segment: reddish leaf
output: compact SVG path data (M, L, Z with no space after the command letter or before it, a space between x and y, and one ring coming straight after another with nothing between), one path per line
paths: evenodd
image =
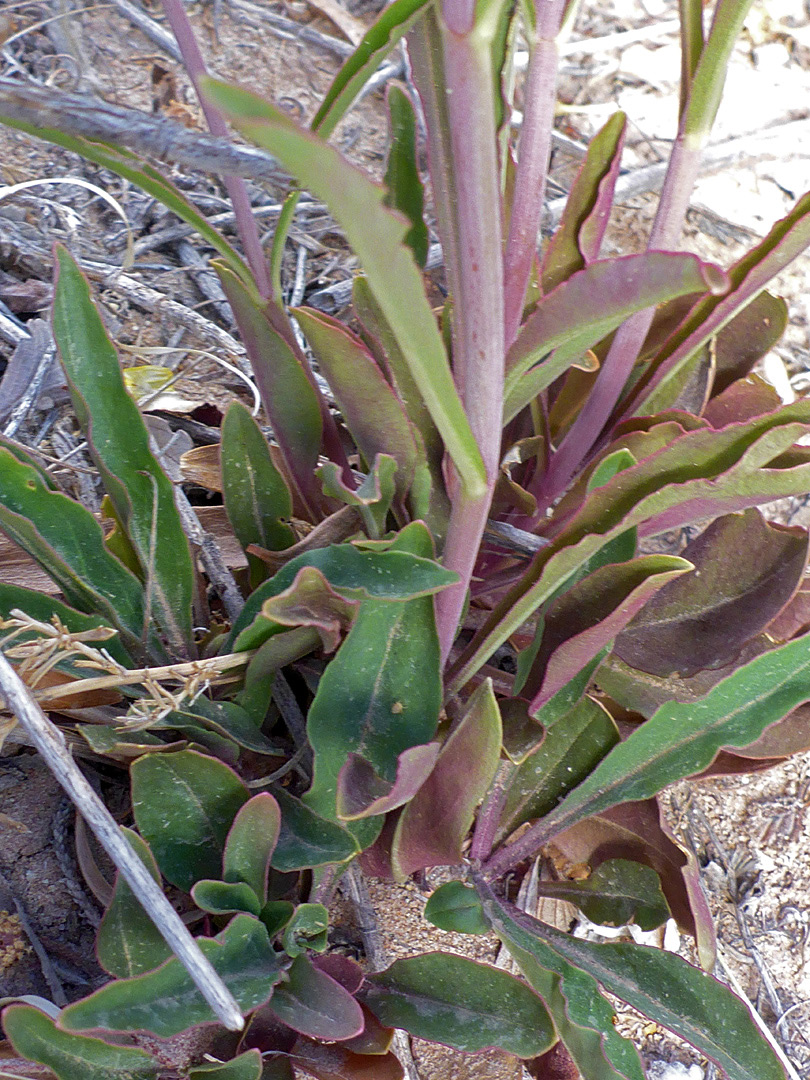
M315 967L305 955L298 955L285 975L286 979L277 985L267 1008L278 1019L294 1030L311 1037L331 1041L339 1041L357 1036L364 1029L364 1019L359 1005L345 989L325 972Z
M398 756L396 780L392 783L387 781L377 773L372 764L358 754L351 752L338 776L337 799L337 815L343 820L353 820L386 813L397 808L412 799L427 779L435 765L441 746L439 742L410 747Z
M667 583L617 638L613 651L631 667L663 677L678 672L687 677L702 669L723 665L738 655L743 645L767 627L790 599L802 580L808 553L808 535L803 529L786 527L766 522L758 510L753 509L719 518L684 549L683 556L696 566L696 573Z
M292 1061L320 1080L402 1080L404 1073L401 1065L395 1055L390 1052L384 1055L367 1055L354 1053L341 1046L329 1046L313 1042L307 1039L301 1039L295 1044Z
M434 769L417 794L407 805L400 816L392 846L392 862L398 877L404 878L419 869L437 865L453 865L461 860L462 844L472 823L475 808L488 790L498 764L502 736L500 715L491 682L487 680L473 694L464 717L442 747Z
M721 393L735 381L748 375L757 361L763 357L782 336L787 326L788 318L787 305L783 299L762 291L720 331L715 341L716 371L713 394Z
M310 958L316 967L342 986L349 993L354 995L360 987L364 977L362 969L354 960L337 952L320 955L312 954Z
M722 428L729 424L742 422L772 412L780 407L781 400L775 388L757 375L750 375L734 382L720 394L710 400L703 413L704 418L715 428Z
M533 715L558 691L574 678L619 632L659 589L692 569L691 564L678 557L651 555L618 564L603 566L572 587L553 603L548 613L540 649L523 692L526 696L533 694L530 710Z
M282 592L264 601L261 611L263 617L283 626L309 626L316 630L327 653L335 651L340 643L342 634L352 624L360 602L343 597L333 589L322 572L316 568L306 566L298 571L292 584Z

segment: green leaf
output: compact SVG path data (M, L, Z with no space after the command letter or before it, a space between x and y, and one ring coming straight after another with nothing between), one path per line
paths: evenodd
M243 912L258 917L262 910L262 904L252 888L242 882L225 882L216 880L204 879L195 883L191 891L192 898L199 908L211 914L219 915Z
M113 982L63 1010L60 1017L60 1025L70 1031L93 1029L116 1031L147 1031L162 1038L169 1038L199 1024L216 1022L215 1015L178 959L172 958L155 971L139 977ZM281 968L265 928L259 921L246 914L238 914L215 939L196 938L198 944L235 998L242 1012L248 1013L267 1001L281 976Z
M300 955L294 960L284 979L276 989L268 1007L270 1013L293 1030L313 1038L334 1041L349 1039L359 1034L364 1028L363 1013L357 1001L337 982L324 972L315 967L307 957Z
M609 926L623 926L634 921L643 931L649 931L663 924L671 915L662 891L658 874L647 865L624 859L610 859L601 864L586 880L578 881L539 882L539 895L570 901L577 906L591 922Z
M102 476L108 494L140 560L146 586L147 605L174 652L186 656L192 649L191 603L194 590L194 573L188 544L174 500L173 486L149 448L149 435L135 403L125 388L118 358L91 298L88 283L66 249L56 246L57 267L53 311L54 336L59 349L77 417L88 438L90 452Z
M290 957L299 957L307 948L319 953L325 951L328 943L327 938L329 919L327 910L321 903L304 903L299 905L285 927L282 938L282 946Z
M246 407L236 400L229 407L222 422L220 451L223 497L227 515L236 536L243 548L255 544L270 550L280 550L295 544L295 534L291 527L280 520L292 516L292 501L287 485L273 463L268 446L257 424ZM248 554L251 576L251 585L255 588L267 575L267 566Z
M691 703L666 703L652 717L612 750L596 769L543 820L550 837L577 821L620 803L648 798L678 779L697 774L709 765L722 747L743 747L755 741L767 727L810 698L807 679L810 672L810 634L759 656L714 686L703 698Z
M418 870L437 865L454 865L462 861L462 847L473 821L475 809L488 791L499 763L502 738L501 718L491 681L487 678L473 694L462 719L443 745L433 770L415 796L404 808L397 823L391 848L392 867L401 880Z
M294 349L280 330L271 301L264 301L234 273L227 267L215 262L211 265L216 271L238 324L241 337L250 358L253 375L289 477L296 486L306 507L318 506L319 495L314 475L321 447L323 423L318 397Z
M398 341L408 366L456 467L465 493L471 498L481 497L487 487L483 463L452 377L444 346L418 270L409 249L403 243L407 225L401 217L383 206L384 190L315 136L298 129L285 114L257 96L209 78L203 82L205 96L222 110L241 132L275 154L300 183L329 206L363 265L371 288Z
M540 301L507 354L506 367L504 423L509 421L574 362L636 312L689 293L724 292L729 284L723 271L690 255L659 251L590 263L588 267L575 273Z
M114 1046L99 1039L69 1034L59 1029L49 1017L30 1005L14 1004L3 1010L3 1027L17 1054L30 1061L41 1063L53 1071L59 1080L156 1080L161 1070L157 1061L142 1048Z
M474 888L458 880L454 880L442 885L431 894L425 907L424 916L429 922L443 930L456 933L485 934L489 933L491 928L484 914L483 908Z
M25 550L56 583L70 605L98 616L113 627L122 629L125 646L138 648L144 629L144 598L141 583L105 548L102 530L95 518L76 501L46 486L40 478L38 470L22 463L6 449L0 448L0 528L16 543Z
M214 701L200 694L185 710L172 713L166 722L168 727L179 718L187 718L255 753L266 755L278 755L281 750L280 742L271 740L263 734L248 712L234 701Z
M262 1055L258 1049L250 1049L227 1062L208 1064L191 1069L188 1075L190 1080L262 1080Z
M419 18L428 4L428 0L396 0L386 7L366 33L360 44L352 53L337 74L312 121L312 130L319 133L323 138L328 138L354 101L359 92L380 64Z
M267 878L271 859L279 837L281 822L281 812L277 801L270 793L262 792L249 799L240 809L233 821L226 840L223 858L223 880L227 882L246 882L263 904L267 899Z
M120 873L117 873L112 899L103 917L97 933L96 948L99 961L104 969L112 975L122 978L140 975L157 967L172 955L172 951ZM133 831L122 827L122 831L130 844L157 883L161 883L160 871L147 843Z
M68 606L57 599L44 593L5 582L0 582L0 618L8 618L12 610L20 610L30 617L44 623L52 624L55 618L72 633L81 634L99 628L108 627L111 621L97 615L88 615ZM134 667L133 660L123 647L118 633L114 633L95 642L96 647L102 648L125 667ZM21 635L14 640L25 640L31 635Z
M552 1022L540 999L524 984L506 972L459 956L441 953L429 953L395 962L384 971L368 976L362 999L382 1023L408 1031L412 1035L473 1053L492 1047L526 1058L536 1056L548 1049L556 1039Z
M512 776L502 812L498 836L500 840L513 831L523 822L542 817L555 807L561 798L589 775L594 768L619 741L619 735L613 719L604 707L589 697L584 697L563 717L559 719L548 729L542 742L518 767Z
M547 970L559 974L572 1018L590 1009L595 979L618 998L688 1041L735 1080L784 1080L784 1072L775 1054L759 1032L747 1007L721 983L673 954L653 948L623 943L596 944L576 939L534 919L498 898L480 877L475 883L487 914L499 936L512 948L527 953Z
M271 859L272 868L282 872L290 872L345 861L357 853L357 846L353 837L348 831L334 821L324 819L303 803L281 789L277 789L275 795L281 810L281 824L279 838Z
M363 548L353 544L332 545L306 552L289 561L275 576L252 593L234 624L226 649L241 651L257 647L278 630L260 614L264 602L289 588L301 567L314 567L320 571L334 591L349 599L391 601L405 601L420 597L427 597L459 580L456 574L443 568L433 558L428 531L421 522L413 522L399 536L414 536L418 533L428 542L420 544L420 550L431 552L429 556L414 553L404 545L382 550Z
M191 750L171 754L148 754L134 762L131 769L133 811L139 831L149 845L163 874L172 883L188 893L197 880L219 877L227 834L237 813L248 798L248 791L234 772L220 761Z
M389 113L390 139L387 166L384 181L390 192L385 203L404 214L412 225L405 237L405 242L411 249L418 265L423 268L426 264L429 244L428 230L424 220L424 193L416 158L416 120L412 103L407 94L395 84L391 84L388 89L387 102Z
M313 350L321 370L332 390L345 422L368 466L373 464L378 455L389 455L397 461L397 491L401 501L412 485L417 464L424 455L417 446L415 434L403 407L367 349L360 340L338 321L325 314L306 308L296 308L294 315Z
M426 596L393 604L381 599L365 599L343 644L321 678L308 718L307 731L314 754L314 782L304 801L326 818L335 819L338 775L350 752L365 758L385 781L394 782L402 752L430 742L436 730L442 696L438 637L436 633L432 599ZM430 560L433 544L423 525L414 522L400 533L388 552L362 554L424 560Z
M703 428L687 431L672 423L656 425L633 445L642 459L588 495L550 546L541 550L519 583L502 599L452 669L448 687L450 694L462 686L490 655L597 552L627 529L638 526L642 535L652 535L726 511L741 509L810 488L810 465L781 457L810 426L810 402L800 401L772 413L718 430ZM647 441L651 447L649 458L640 453Z

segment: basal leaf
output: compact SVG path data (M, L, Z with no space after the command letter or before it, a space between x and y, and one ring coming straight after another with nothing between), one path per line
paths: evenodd
M13 610L20 610L32 618L45 623L53 623L54 617L72 633L83 633L108 626L112 621L97 615L89 615L71 608L57 599L44 593L5 582L0 582L0 617L8 618ZM125 667L134 667L132 658L123 647L118 633L114 632L109 636L99 638L96 644L108 652L115 659ZM25 640L25 635L20 636Z
M309 713L307 731L315 755L313 784L304 801L324 817L334 819L337 812L336 802L338 775L350 752L364 757L384 780L395 781L400 755L411 747L427 744L435 734L442 697L438 638L436 632L432 598L422 597L393 604L385 600L369 599L363 602L348 636L323 675ZM401 532L389 551L378 554L428 560L432 554L432 543L423 525L416 523Z
M358 487L351 489L345 483L341 471L333 462L324 463L317 471L323 486L324 495L339 499L347 505L357 507L370 537L379 537L385 533L388 516L395 502L398 467L396 460L388 454L377 454L369 467L369 471ZM396 508L402 514L401 505Z
M636 312L685 294L724 291L728 283L723 272L691 255L652 252L591 263L588 267L575 273L540 301L507 354L505 390L504 423L511 419L574 362Z
M808 429L810 422L810 402L799 401L776 412L716 431L704 427L678 434L674 423L658 424L639 438L636 449L647 440L655 443L655 450L590 494L571 515L565 528L548 547L541 549L521 581L499 603L451 671L450 693L462 686L486 659L595 553L627 529L638 526L640 535L650 535L729 510L743 509L792 492L810 489L810 465L781 457Z
M386 550L364 549L352 544L339 544L306 552L289 561L275 576L252 593L234 624L227 646L238 651L255 648L275 632L270 621L263 618L260 612L265 601L281 593L292 585L299 570L304 567L315 567L326 579L332 589L351 600L403 601L418 597L426 597L456 582L457 575L443 568L430 556L418 555L409 550L395 546ZM415 536L418 531L429 543L421 545L421 550L430 551L428 532L423 524L415 522L407 527L407 536Z
M60 1027L69 1030L147 1031L162 1038L168 1038L199 1024L215 1022L216 1017L178 959L172 958L155 971L138 977L113 982L63 1010L60 1016ZM235 998L243 1013L248 1013L268 1000L281 976L281 968L264 926L246 913L235 916L222 933L213 939L197 938L198 944Z
M194 579L190 550L175 504L172 484L150 449L148 433L135 403L125 388L118 358L91 298L88 283L65 248L56 247L57 266L53 311L54 334L63 364L77 417L87 435L90 451L104 481L105 487L140 561L145 584L147 606L174 652L184 656L192 649L191 611Z
M717 334L714 344L716 370L712 391L713 397L728 388L734 381L748 376L757 362L780 340L788 324L788 310L785 300L766 292L761 292L735 315Z
M665 677L677 672L687 677L704 668L721 666L736 657L745 643L764 630L785 606L802 581L808 554L808 535L804 529L791 529L766 522L758 510L752 509L740 514L727 515L715 521L683 551L683 557L694 564L696 572L683 580L673 580L660 591L619 635L615 644L616 655L632 667Z
M418 270L409 249L403 243L408 224L398 215L383 206L384 190L315 136L301 130L282 112L253 94L209 79L204 84L205 95L222 110L240 131L279 157L283 164L309 190L324 200L343 228L368 277L369 285L392 329L413 376L459 474L464 489L471 498L482 495L486 484L482 460L453 381L444 346Z
M613 720L605 708L589 697L584 697L563 717L547 730L543 741L518 767L512 777L502 812L498 837L503 838L525 821L544 816L557 804L563 795L585 779L618 741L619 735Z
M242 912L259 917L263 906L253 889L242 882L227 882L204 879L195 883L191 891L192 898L201 910L217 915L230 914Z
M761 1035L747 1007L727 987L674 954L648 947L621 943L596 944L572 937L530 917L497 897L481 878L475 881L485 909L497 933L519 952L528 953L540 966L562 977L561 987L573 1016L585 1005L595 979L611 993L685 1039L727 1073L732 1080L784 1080L784 1072L774 1052Z
M341 863L352 857L358 850L353 836L336 822L324 819L299 800L279 788L275 794L282 813L279 838L271 859L272 868L282 872L289 872L334 863Z
M424 913L426 920L443 930L459 933L482 934L489 933L491 929L487 921L479 898L474 888L458 880L453 880L442 885L432 893L427 902Z
M329 923L329 915L327 909L321 903L300 903L285 927L282 938L282 944L285 951L292 958L300 956L308 949L321 954L326 950L328 942L327 936Z
M521 1057L533 1057L548 1049L556 1039L552 1022L542 1002L526 985L502 970L451 954L429 953L395 962L384 971L368 976L362 999L383 1024L404 1029L413 1035L474 1053L493 1046Z
M628 562L602 566L574 585L554 601L545 615L543 637L529 677L523 691L526 696L533 693L530 708L533 716L598 655L661 588L692 570L692 564L685 558L660 555L641 556Z
M337 320L311 309L299 308L293 312L318 360L320 368L329 384L346 423L369 468L379 453L389 455L397 461L397 489L400 499L404 498L413 483L415 469L420 456L413 430L403 407L363 343Z
M121 978L139 975L156 968L172 955L172 951L120 873L117 875L112 899L103 917L97 933L96 948L99 961L104 969L112 975ZM121 828L128 841L157 883L161 881L158 866L147 844L133 830Z
M666 703L610 752L591 774L544 818L542 844L555 833L584 818L621 803L649 798L676 780L699 773L709 765L722 747L743 747L757 739L767 727L810 698L810 634L755 658L714 686L703 698L690 703Z
M262 1057L260 1051L252 1048L227 1062L206 1064L189 1070L189 1080L262 1080Z
M12 1004L3 1011L3 1027L16 1052L27 1060L41 1063L51 1069L59 1080L156 1080L161 1070L157 1060L141 1048L116 1046L95 1038L70 1034L59 1029L46 1014L27 1004Z
M269 792L263 792L252 797L241 807L233 821L226 840L223 858L223 880L227 882L243 882L249 885L263 903L267 900L267 877L271 859L278 840L281 824L281 812L277 801Z
M186 709L169 714L162 723L153 726L178 727L181 721L204 728L211 732L255 753L266 755L278 755L282 748L280 742L271 740L263 734L248 712L234 701L214 701L200 694Z
M306 957L302 955L296 958L275 990L268 1007L270 1012L289 1027L311 1037L331 1041L347 1040L363 1031L364 1019L360 1005L340 984L318 968Z
M6 449L0 448L0 528L16 543L25 550L56 583L70 606L100 617L112 627L121 629L126 647L138 648L144 634L144 598L141 583L105 547L101 528L95 518L76 501L46 486L41 480L37 470L21 462Z
M383 1055L355 1053L340 1045L327 1045L301 1037L296 1043L293 1049L291 1061L319 1080L403 1080L404 1072L396 1055L392 1051ZM289 1080L286 1074L278 1080ZM274 1073L268 1080L277 1080Z
M319 496L314 474L321 448L323 423L319 401L296 352L274 323L269 301L264 301L253 291L228 267L214 262L214 267L236 318L243 343L251 361L252 372L289 478L296 486L300 497L307 508L318 507Z
M407 94L395 84L390 84L387 96L390 131L390 140L385 182L389 190L388 204L403 213L411 224L404 241L412 250L417 264L423 269L427 260L429 241L428 230L424 220L424 193L416 157L416 120L412 103Z
M640 863L622 859L612 859L604 862L586 879L579 881L562 880L539 883L539 895L568 901L576 905L591 922L609 926L622 926L634 921L643 931L649 931L665 923L670 914L658 876L651 868Z
M409 748L400 754L394 781L389 782L382 778L368 761L354 752L350 753L338 776L337 799L336 803L338 815L341 820L348 821L390 812L412 799L429 777L440 751L440 743L434 742Z
M196 881L205 878L219 878L226 838L237 813L248 798L248 791L235 773L220 761L191 750L173 754L150 754L138 759L131 768L133 810L139 831L149 845L163 874L171 883L188 892Z
M253 544L272 550L287 548L295 542L295 532L280 520L292 515L292 501L287 485L273 463L268 446L256 422L244 405L235 401L229 406L222 423L220 453L224 504L233 530L243 549ZM267 576L266 566L248 554L251 571L251 583L254 588Z
M399 818L392 843L391 860L395 872L401 880L418 870L437 865L455 865L461 861L463 844L472 823L476 807L488 790L498 766L502 738L501 719L491 680L485 680L472 696L462 719L443 745L433 770L417 793L404 808Z

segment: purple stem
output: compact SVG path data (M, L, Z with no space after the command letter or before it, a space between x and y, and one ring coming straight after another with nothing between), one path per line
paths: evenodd
M564 491L580 464L594 446L620 398L654 318L655 308L649 308L634 315L617 331L594 387L580 412L551 461L549 468L535 492L541 510ZM698 174L702 141L698 142L679 133L674 145L663 190L648 243L648 250L676 250L694 184Z
M228 137L229 133L227 124L222 114L201 95L198 81L207 74L207 68L181 0L162 0L165 13L182 54L185 66L199 99L209 128L212 134L219 137ZM225 175L224 182L233 206L239 236L259 293L264 299L273 299L272 287L267 262L261 244L260 238L246 185L243 179Z
M556 40L567 0L538 0L536 34L525 84L525 104L504 268L505 322L505 342L508 349L516 337L521 321L526 293L536 252L546 183L556 99L557 71L559 57Z
M516 769L512 761L502 761L477 817L469 855L472 860L484 861L490 856L500 819L501 813L505 804L510 782Z
M487 476L487 488L481 496L471 497L456 483L443 558L445 566L461 575L459 584L437 594L435 607L443 660L450 654L486 523L499 464L503 401L504 359L503 276L502 239L495 117L489 47L469 34L457 34L445 23L443 34L447 103L456 189L455 215L459 260L459 295L454 298L458 334L455 341L454 372L473 434L479 446ZM447 0L456 24L466 3Z

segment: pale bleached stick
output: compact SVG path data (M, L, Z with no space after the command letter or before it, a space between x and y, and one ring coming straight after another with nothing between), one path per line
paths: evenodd
M0 652L0 691L7 705L27 732L48 766L94 832L99 841L127 882L220 1021L231 1031L240 1031L244 1024L243 1017L234 998L163 893L120 831L115 821L74 762L61 733L47 718L7 659Z

